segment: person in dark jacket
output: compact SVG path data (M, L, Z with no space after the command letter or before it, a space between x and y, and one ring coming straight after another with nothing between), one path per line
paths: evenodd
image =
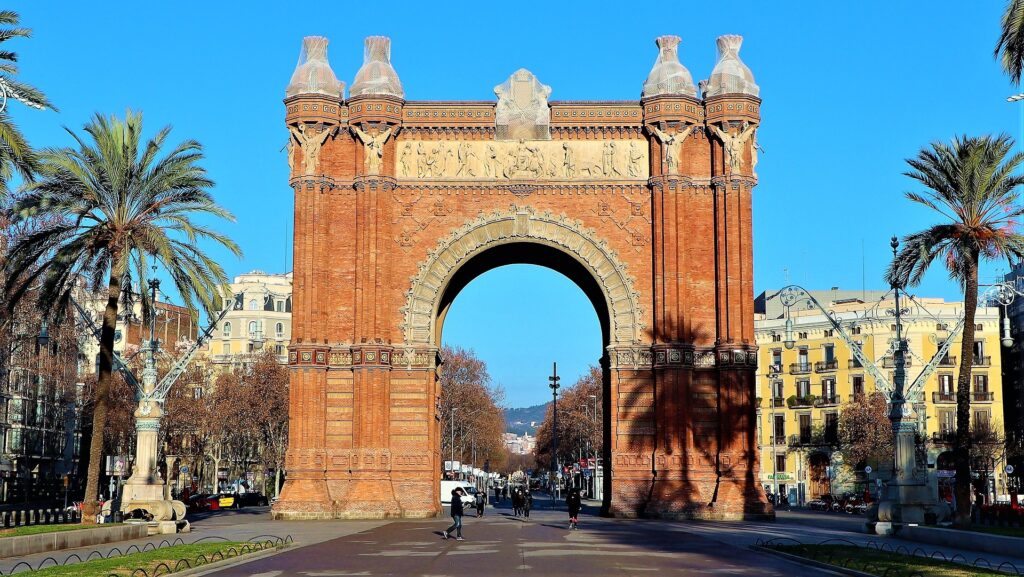
M478 491L475 496L475 504L477 516L478 518L483 516L486 500L485 493L482 491Z
M527 489L526 489L523 496L523 503L522 507L523 513L526 518L529 518L530 514L530 510L532 509L533 500L531 492Z
M578 515L581 508L581 497L578 489L571 489L567 495L566 500L569 517L569 529L574 530L578 528Z
M450 536L450 534L454 529L456 532L456 540L460 541L464 540L462 534L462 519L464 512L462 497L465 494L462 488L458 487L452 490L451 497L451 515L454 523L443 532L443 538L447 540Z

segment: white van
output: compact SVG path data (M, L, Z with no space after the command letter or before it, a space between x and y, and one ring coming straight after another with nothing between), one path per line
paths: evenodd
M474 506L477 489L470 483L466 481L458 481L442 480L440 483L440 497L442 506L451 506L452 491L461 486L465 494L462 497L463 505L468 508Z

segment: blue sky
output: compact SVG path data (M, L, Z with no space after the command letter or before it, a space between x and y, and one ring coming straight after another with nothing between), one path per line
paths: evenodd
M60 2L36 0L8 3L34 31L33 39L8 42L21 58L21 78L45 90L61 113L31 111L14 104L14 115L35 146L64 146L71 142L61 126L78 129L94 112L122 114L127 107L143 110L150 130L172 123L175 139L196 138L204 144L217 199L235 213L238 222L223 228L244 247L244 261L216 251L231 275L257 268L277 272L287 267L292 203L282 148L286 141L281 100L305 34L328 35L334 71L349 85L361 61L364 35L391 35L393 60L409 99L492 99L492 89L518 67L526 67L553 88L552 99L636 99L657 53L653 40L659 34L682 35L681 58L696 79L708 77L715 60L715 37L729 32L745 35L742 55L761 86L763 125L758 138L763 147L754 206L756 292L793 281L811 288L862 286L862 253L868 288L879 287L891 237L932 224L932 216L901 198L914 184L902 176L904 160L931 141L959 134L1022 133L1021 108L1004 100L1018 90L1007 81L991 56L1004 1L868 2L663 2L644 6L593 2L526 3L431 3L328 2L301 7L285 2ZM456 301L445 328L445 340L476 349L514 407L544 401L551 360L558 360L568 383L601 355L597 318L580 290L553 272L529 267L511 267L490 272L472 283ZM957 290L938 269L924 281L919 294L956 298ZM985 269L991 277L1003 264Z

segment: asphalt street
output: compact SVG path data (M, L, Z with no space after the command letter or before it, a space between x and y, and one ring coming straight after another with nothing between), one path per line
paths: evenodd
M670 524L580 516L580 530L568 531L565 511L547 509L545 500L539 498L529 520L512 517L510 508L489 508L483 518L466 517L464 531L466 541L442 540L441 532L451 520L397 521L223 570L214 575L248 577L311 576L418 576L428 577L471 575L586 575L590 577L652 574L701 575L817 576L835 573L810 569L773 556L757 553L741 545L734 546L706 537L677 530Z

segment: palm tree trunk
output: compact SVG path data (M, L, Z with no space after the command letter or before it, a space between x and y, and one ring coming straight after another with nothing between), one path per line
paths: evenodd
M975 320L978 295L978 262L979 254L975 251L969 258L967 274L964 289L964 325L962 333L961 360L958 377L956 397L956 430L954 450L956 509L954 522L958 526L969 526L971 521L970 433L970 422L971 380L974 361Z
M83 520L94 520L98 507L100 471L103 455L104 433L109 401L109 394L112 376L115 332L121 288L120 281L112 269L108 284L108 298L104 312L101 329L99 369L98 379L94 395L94 407L92 419L92 432L89 451L89 463L84 500Z

